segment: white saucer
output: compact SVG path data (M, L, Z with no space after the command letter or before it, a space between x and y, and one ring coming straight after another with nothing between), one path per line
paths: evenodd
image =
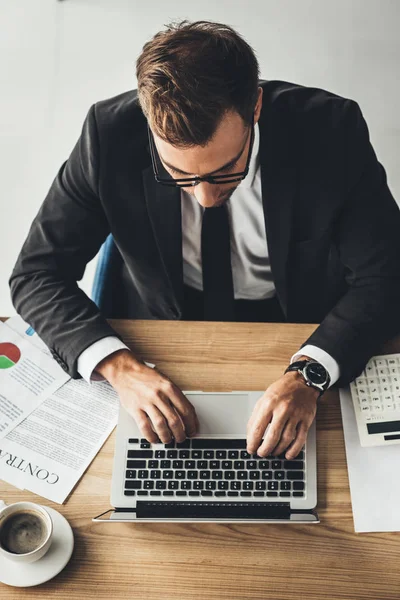
M58 574L66 565L71 557L74 545L73 531L67 520L57 511L52 508L47 506L42 507L48 510L53 520L53 536L52 543L48 551L42 558L35 562L26 564L14 562L7 558L0 556L0 582L11 586L26 587L38 585L49 580Z

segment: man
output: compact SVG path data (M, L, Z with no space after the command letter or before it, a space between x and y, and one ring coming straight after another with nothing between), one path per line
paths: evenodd
M76 285L110 231L123 259L124 295L129 299L123 316L141 318L311 322L321 323L292 359L292 370L284 373L259 399L247 426L247 450L252 453L296 456L305 442L321 393L332 384L344 385L356 377L381 344L400 330L400 212L387 186L386 175L370 144L367 126L356 102L323 90L280 81L259 80L259 67L252 48L230 27L215 22L182 22L156 34L145 46L137 61L138 89L98 103L90 108L80 137L68 160L62 165L31 228L10 280L13 302L19 314L35 328L71 377L105 377L118 392L121 402L134 417L145 438L151 442L182 441L199 428L195 411L178 387L163 374L147 366L124 345L91 300Z

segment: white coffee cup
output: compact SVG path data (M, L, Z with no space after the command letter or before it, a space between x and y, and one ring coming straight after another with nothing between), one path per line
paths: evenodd
M1 528L8 518L13 514L17 513L30 512L37 513L45 525L46 529L46 533L45 537L38 547L29 552L23 553L17 553L11 552L5 549L0 542L0 555L1 555L15 562L26 563L31 563L38 560L44 556L50 547L52 541L53 529L53 524L52 519L48 511L38 504L31 502L19 502L7 505L0 499L0 541L1 539Z

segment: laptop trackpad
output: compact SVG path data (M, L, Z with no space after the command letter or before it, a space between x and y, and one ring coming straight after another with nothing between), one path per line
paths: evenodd
M197 435L206 434L231 434L246 437L247 424L257 399L263 394L245 393L241 394L235 393L217 394L211 393L205 393L197 394L186 390L185 395L195 408L200 424L200 429Z

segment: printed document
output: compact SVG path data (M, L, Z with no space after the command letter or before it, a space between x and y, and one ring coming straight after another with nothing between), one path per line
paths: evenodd
M0 442L0 478L16 486L27 489L57 503L62 504L117 424L119 405L118 395L108 382L104 381L90 385L82 379L71 379L47 399Z
M22 421L48 397L64 384L70 377L58 364L55 360L38 349L15 331L0 322L0 440L4 437Z

